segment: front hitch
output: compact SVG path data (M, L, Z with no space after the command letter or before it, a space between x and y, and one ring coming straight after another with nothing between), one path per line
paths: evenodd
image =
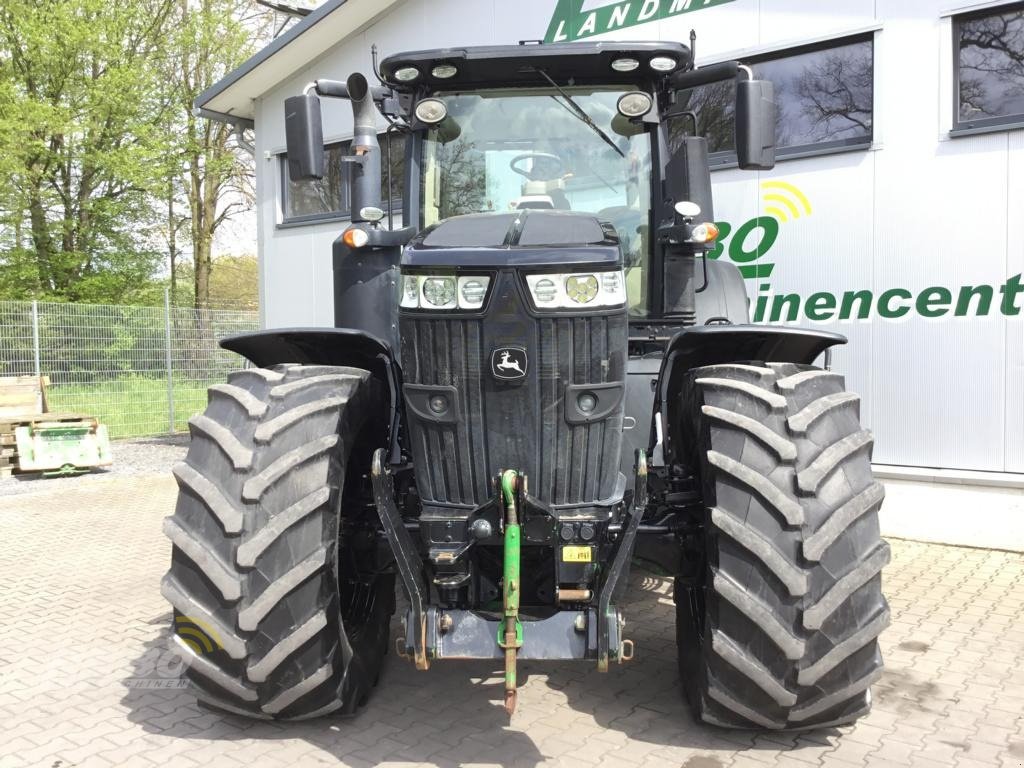
M499 636L499 646L505 650L505 709L510 717L515 711L517 692L517 651L522 645L522 629L518 618L520 597L520 560L521 546L520 527L518 521L516 494L519 483L518 473L514 470L505 470L501 476L501 491L505 506L504 558L503 569L503 605L504 629L503 638Z

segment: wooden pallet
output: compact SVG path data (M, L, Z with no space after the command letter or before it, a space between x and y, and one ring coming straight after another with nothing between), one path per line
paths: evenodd
M0 380L0 419L13 415L17 416L26 413L41 413L47 410L46 390L50 383L49 376L2 376Z

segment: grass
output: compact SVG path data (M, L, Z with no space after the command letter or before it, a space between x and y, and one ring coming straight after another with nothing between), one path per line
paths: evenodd
M94 416L107 426L112 439L160 435L187 430L187 419L205 408L207 400L206 389L213 382L178 379L173 380L174 430L169 430L168 384L166 379L137 376L126 376L114 380L85 384L63 384L51 385L46 392L50 412L73 412Z

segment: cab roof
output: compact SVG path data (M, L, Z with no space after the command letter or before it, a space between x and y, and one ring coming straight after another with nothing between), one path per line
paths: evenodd
M416 51L397 54L384 59L380 67L382 79L396 91L411 92L425 88L429 90L453 90L506 87L549 86L548 82L537 70L541 70L561 86L571 82L578 85L636 85L656 82L676 72L692 68L692 57L689 47L681 43L660 41L641 42L602 41L543 44L462 47ZM649 62L656 57L669 57L676 61L676 67L667 73L650 69ZM632 71L620 72L612 68L612 61L624 58L636 59L640 65ZM431 70L439 65L455 65L456 75L443 79L434 77ZM406 67L415 67L420 73L415 79L403 82L396 79L395 72Z

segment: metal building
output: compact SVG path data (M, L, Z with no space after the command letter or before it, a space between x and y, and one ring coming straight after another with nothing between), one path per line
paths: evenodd
M834 354L833 367L847 375L849 389L861 393L863 421L876 432L875 462L890 494L882 522L889 533L943 541L1024 549L1024 12L1024 3L936 0L554 0L329 0L198 98L205 115L255 127L261 300L265 326L330 325L333 315L331 243L346 226L345 143L352 121L343 103L324 101L329 172L324 182L292 184L285 177L283 101L317 77L343 78L356 69L370 74L372 44L384 55L419 48L592 38L688 40L694 28L698 65L738 58L775 83L779 107L779 162L771 172L738 172L731 156L730 95L712 87L690 95L713 149L716 213L723 235L715 257L735 261L746 279L754 320L806 324L845 333L851 343ZM400 141L392 142L393 166L402 165Z

